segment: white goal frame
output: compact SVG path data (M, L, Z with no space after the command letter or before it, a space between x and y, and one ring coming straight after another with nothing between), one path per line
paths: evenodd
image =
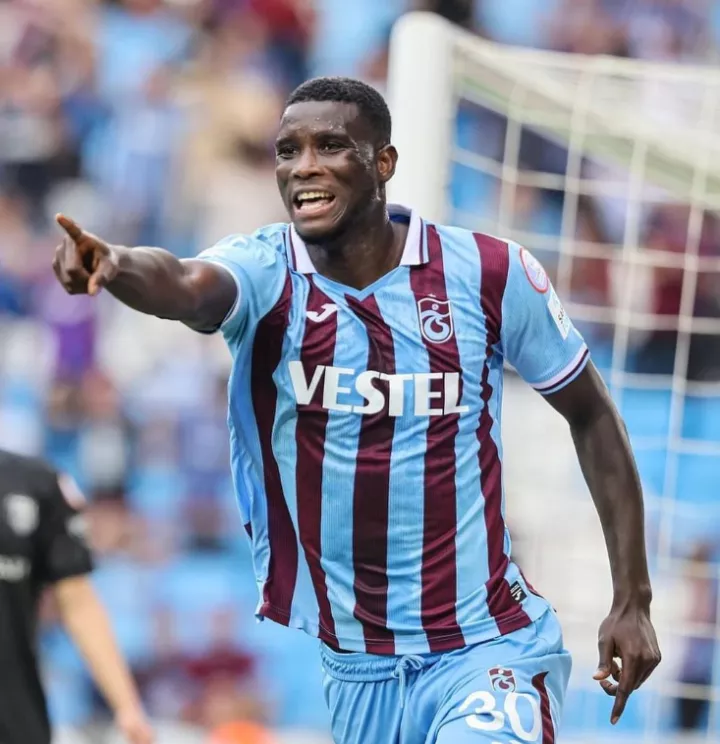
M393 117L394 141L401 146L398 168L389 190L391 201L411 203L428 218L441 221L447 217L442 190L436 185L448 183L447 165L451 160L452 125L457 95L448 81L463 74L463 58L482 63L484 76L467 95L488 108L512 117L518 94L554 109L554 119L543 122L546 136L554 130L571 133L580 118L591 122L594 132L621 135L643 142L647 151L645 170L650 181L670 192L693 193L694 199L710 209L720 210L720 135L712 133L712 125L717 121L720 96L720 68L645 62L605 56L590 56L510 47L482 39L429 12L414 12L403 16L393 28L388 80L388 98ZM692 85L701 74L706 84L700 115L706 126L689 138L669 140L655 123L638 116L632 107L608 110L588 95L578 102L568 77L567 83L532 71L539 60L544 60L555 69L567 72L583 83L601 73L645 79L656 76L677 86ZM614 152L607 142L597 142L598 155L620 162L626 153ZM561 135L560 139L573 151L574 143Z

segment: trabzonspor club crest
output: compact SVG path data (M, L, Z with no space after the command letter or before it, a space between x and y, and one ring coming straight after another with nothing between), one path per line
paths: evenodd
M516 688L516 683L514 673L512 669L500 667L495 667L488 670L491 685L493 690L497 692L514 692Z
M427 297L418 300L417 304L421 331L422 335L428 342L436 344L442 343L448 340L453 336L454 328L450 302L439 300L433 297Z

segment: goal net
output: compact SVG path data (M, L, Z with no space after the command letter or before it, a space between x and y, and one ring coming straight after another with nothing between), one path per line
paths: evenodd
M406 15L395 27L391 48L389 93L400 160L390 199L411 204L427 217L515 240L530 249L545 265L570 313L585 337L628 426L646 494L647 534L655 593L653 609L665 660L651 681L633 697L619 728L630 741L720 740L720 686L718 552L720 541L720 88L720 72L709 68L651 64L606 57L586 57L505 47L477 38L428 13ZM517 555L534 584L553 602L563 621L567 644L575 658L561 741L606 741L610 703L590 679L597 663L595 633L611 602L610 578L602 535L565 426L541 398L507 376L504 423L507 508Z

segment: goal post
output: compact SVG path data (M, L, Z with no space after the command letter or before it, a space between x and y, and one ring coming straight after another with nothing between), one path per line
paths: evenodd
M448 81L453 79L453 52L456 36L454 27L439 16L428 13L411 13L401 17L393 29L388 79L388 97L393 119L393 141L401 144L397 170L389 188L390 200L400 203L408 202L428 219L442 221L447 217L443 190L448 181L450 161L448 147L452 141L455 113L454 93Z
M582 149L589 156L630 168L635 148L642 147L647 182L683 199L693 192L697 201L712 209L720 209L720 69L643 62L606 56L587 56L510 47L486 41L432 13L419 12L403 15L392 30L388 93L394 120L394 138L413 154L400 166L392 187L392 198L399 200L411 193L421 207L442 217L445 210L438 197L437 183L447 183L454 114L460 98L475 102L568 146ZM648 82L656 86L656 94L674 96L686 109L674 123L643 116L641 90ZM436 196L417 200L429 183L434 183Z
M645 691L630 702L629 741L679 741L672 728L674 701L685 696L707 704L704 741L720 741L720 650L710 661L714 672L703 683L682 678L689 639L709 639L720 649L720 591L713 612L696 619L687 592L699 582L720 582L717 560L687 564L684 558L704 542L717 544L720 533L720 183L720 69L576 55L503 46L477 37L430 13L411 13L398 20L391 39L388 96L400 158L388 198L415 207L425 217L518 241L543 260L568 311L582 331L628 426L646 494L647 536L655 590L654 612L665 660ZM597 627L612 599L604 541L565 425L539 397L508 375L503 424L507 513L520 558L534 584L551 600L563 619L566 641L575 658L569 735L587 741L605 741L602 725L607 707L592 683Z

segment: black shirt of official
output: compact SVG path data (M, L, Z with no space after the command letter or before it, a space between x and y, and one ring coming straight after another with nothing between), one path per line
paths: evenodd
M41 461L0 451L0 744L50 744L51 735L46 701L39 675L36 648L39 597L43 587L69 577L87 574L91 569L91 558L83 536L82 516L66 497L68 491L62 489L56 473Z

